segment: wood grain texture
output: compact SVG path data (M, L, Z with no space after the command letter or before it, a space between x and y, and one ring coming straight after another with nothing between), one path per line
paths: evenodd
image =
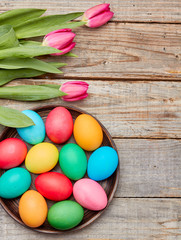
M181 80L181 29L175 24L167 24L163 25L159 24L141 24L119 23L111 23L99 29L92 29L85 27L83 27L73 30L77 34L75 40L77 44L73 52L78 55L78 58L58 57L55 58L49 57L43 59L51 61L55 59L58 61L64 61L68 63L68 65L64 70L63 78L93 79L124 80L130 79L137 80L143 79L158 80Z
M180 158L181 154L181 46L181 16L180 12L181 6L181 0L162 0L158 1L142 0L109 0L112 9L115 13L114 18L106 25L100 29L79 28L74 30L77 35L75 39L77 45L73 51L79 58L59 57L53 58L49 57L43 58L48 61L66 61L69 65L63 68L64 74L60 76L56 75L46 75L41 79L14 81L9 85L49 83L61 83L71 79L86 80L90 85L88 98L79 102L69 103L91 113L102 122L114 138L120 156L120 178L118 188L114 198L109 207L101 217L88 227L80 231L62 236L39 234L21 226L8 216L0 206L0 240L48 240L59 239L70 240L74 239L87 240L109 239L130 240L181 240L181 178L180 174L181 164ZM77 11L83 11L101 2L97 0L86 1L42 0L0 0L0 12L17 8L31 7L42 8L47 8L47 14L56 14ZM47 101L27 103L4 100L0 100L0 105L8 106L17 109L22 110L45 105L63 103L59 98ZM0 132L3 128L1 125Z
M118 149L120 161L120 175L118 188L116 193L116 197L181 197L181 175L180 177L181 163L180 159L181 153L181 140L162 140L140 139L114 139Z
M80 231L69 234L65 234L64 236L52 235L39 234L25 228L18 224L6 214L0 206L0 227L1 232L0 239L5 240L14 240L18 239L25 240L45 240L61 239L68 240L76 239L85 240L89 240L93 239L96 240L101 239L138 240L179 240L181 236L181 199L134 199L124 198L126 199L116 198L102 216L89 226Z
M112 0L107 1L111 4L111 8L115 13L113 20L115 21L132 22L162 22L181 23L181 16L180 12L181 4L180 0L172 0L174 1L166 0L159 0L161 1L153 0L154 1L146 0L116 0L118 1ZM0 12L16 8L29 7L44 8L48 9L48 14L53 14L66 13L76 11L84 11L89 8L95 5L106 2L104 1L96 0L86 1L78 0L74 1L66 0L68 1L60 0L55 0L51 1L47 0L42 1L40 0L22 0L18 1L14 0L0 0Z
M69 103L69 105L77 106L78 107L89 112L99 119L112 135L112 137L129 138L181 138L181 82L145 81L87 81L90 85L88 90L89 94L88 98L81 101ZM64 103L59 98L50 100L37 102L21 102L8 100L0 100L0 104L6 106L21 110L43 105ZM54 79L50 80L46 79L35 79L33 80L25 80L13 81L10 85L25 84L38 84L49 83L60 84L69 80Z

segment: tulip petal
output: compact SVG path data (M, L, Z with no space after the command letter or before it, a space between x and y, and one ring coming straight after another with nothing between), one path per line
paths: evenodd
M67 98L69 97L64 96L61 98L65 101L67 101L71 102L80 100L85 98L89 95L86 93L87 94L76 97L72 98Z
M66 90L66 87L62 88L61 87L61 91L66 92L68 94L67 96L69 99L69 95L68 97L69 94L71 97L79 96L86 93L87 91L87 87L81 86L80 86L76 85L78 86L72 85L69 87L68 86Z
M47 45L58 49L62 51L63 49L64 48L70 45L73 40L75 36L75 33L71 32L61 32L63 33L58 33L50 35L45 39L46 44L49 44Z
M51 54L53 56L57 56L62 55L69 52L70 51L75 47L76 43L74 42L73 41L70 45L60 50L63 52L59 53Z
M72 84L74 84L77 85L75 84L80 85L87 86L88 89L89 84L83 81L69 81L63 84L63 86L64 86Z
M56 33L65 32L71 32L72 30L68 28L64 28L66 29L61 29L53 31L47 34L45 37L46 39L46 37Z
M67 95L62 97L64 101L76 101L87 97L88 96L87 92L89 84L85 83L87 82L79 81L71 81L67 82L63 84L62 85L60 89L62 91L67 93Z
M86 11L85 11L84 15L86 19L91 19L91 18L96 16L101 13L105 11L109 11L110 10L109 7L110 4L104 3L106 4L103 4L97 5L91 8Z
M106 11L108 12L104 12L101 14L92 18L89 20L88 21L86 25L87 26L93 28L99 27L105 24L106 23L113 17L114 13L110 11Z

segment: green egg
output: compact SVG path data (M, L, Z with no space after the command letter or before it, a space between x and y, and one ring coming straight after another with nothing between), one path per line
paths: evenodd
M84 215L84 211L83 209L77 202L69 200L65 200L65 201L58 202L56 203L49 209L47 218L50 225L56 229L63 230L71 229L72 228L78 225L82 220Z
M64 145L61 150L59 156L59 163L62 170L65 175L69 178L73 180L77 180L82 178L85 174L87 169L87 160L86 155L83 149L76 144L72 143L67 143L69 144Z

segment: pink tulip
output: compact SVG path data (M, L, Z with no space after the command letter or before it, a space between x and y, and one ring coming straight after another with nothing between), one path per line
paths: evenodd
M68 81L70 82L63 83L61 87L60 86L60 90L68 94L68 95L62 97L63 100L66 101L75 101L83 99L87 97L88 96L87 92L88 88L89 85L85 82L81 81Z
M49 46L60 50L63 52L59 53L51 54L52 55L61 55L66 53L72 50L74 47L76 43L74 41L73 43L74 36L75 38L75 33L71 32L73 30L69 29L58 29L60 30L53 31L47 34L44 38L42 44L44 46Z
M110 11L109 4L104 3L106 4L103 4L97 5L89 9L84 13L82 21L88 22L86 24L86 26L93 28L95 28L101 26L106 23L113 17L114 13Z

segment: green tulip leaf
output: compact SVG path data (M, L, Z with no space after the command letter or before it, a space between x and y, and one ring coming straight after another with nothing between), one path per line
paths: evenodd
M42 42L34 41L22 40L18 41L20 42L20 46L27 46L25 47L34 46L38 46L42 45Z
M40 75L45 74L45 72L32 69L25 68L23 69L12 69L14 70L8 69L0 69L0 77L1 75L0 82L0 86L1 86L8 83L9 82L15 79L22 78L28 78L40 76ZM55 63L48 63L50 64L57 68L64 67L62 66L68 65L65 63L61 63L57 62Z
M19 42L14 31L14 30L11 25L4 25L0 26L0 49L4 49L18 46L19 44Z
M75 57L79 57L77 55L71 52L69 52L65 54L62 56Z
M42 84L38 86L50 87L48 88L54 88L58 90L59 90L61 85L55 84ZM65 95L67 95L66 93Z
M16 9L4 12L5 13L0 14L0 25L9 24L13 26L14 27L27 21L28 20L39 17L47 10L43 9L27 8L26 8L22 9Z
M16 47L0 50L0 59L15 57L22 58L28 58L28 57L32 58L32 57L44 55L56 53L61 53L61 51L55 48L51 47L35 45L24 46Z
M7 69L20 69L24 68L35 69L40 71L52 73L56 73L58 74L63 73L54 66L50 64L40 60L33 58L7 58L5 59L1 59L0 62L0 68Z
M83 12L78 12L76 13L72 13L60 15L52 15L35 18L26 22L21 24L18 26L14 28L18 39L26 38L40 36L47 34L50 32L58 29L63 28L64 24L67 22L77 18L83 15ZM74 22L77 23L79 22Z
M38 85L18 85L20 86L2 87L0 89L0 98L7 99L17 100L22 101L34 101L45 100L49 99L63 96L67 95L67 94L54 87L50 87Z
M28 127L29 126L35 125L31 118L30 118L23 113L17 110L1 106L0 107L0 124L4 125L5 126L16 128Z
M71 29L85 25L85 22L79 21L73 21L71 22L67 22L61 25L54 26L55 30L66 28L70 28Z

